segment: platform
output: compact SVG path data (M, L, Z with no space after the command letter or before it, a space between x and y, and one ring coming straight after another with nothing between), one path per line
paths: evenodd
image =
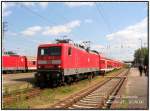
M111 107L111 109L148 109L148 77L143 73L141 77L140 74L137 68L131 68L127 78L123 85L121 89L118 93L116 97L115 95L116 98L113 103Z

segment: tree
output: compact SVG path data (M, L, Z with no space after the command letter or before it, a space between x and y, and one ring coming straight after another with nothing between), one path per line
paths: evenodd
M16 55L16 53L12 51L6 51L8 52L4 52L4 54L12 55Z
M134 63L138 64L147 65L148 65L148 48L141 48L143 49L139 48L141 49L137 49L134 54Z
M148 60L149 62L148 57L148 50L145 55L144 61L144 65L148 66Z

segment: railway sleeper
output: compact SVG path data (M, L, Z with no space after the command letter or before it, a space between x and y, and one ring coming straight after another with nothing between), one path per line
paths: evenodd
M84 98L91 100L89 99L93 99L97 100L98 98L98 100L102 97L91 97L93 96L89 97L88 96Z
M93 102L89 103L91 102L85 103L84 103L80 101L75 104L77 105L84 106L97 107L98 103L91 103Z
M89 95L86 97L91 98L97 98L104 97L104 95L96 95L92 94L94 95Z
M95 109L95 107L89 106L82 106L75 104L72 106L71 105L72 108L77 109Z
M90 102L90 104L96 104L100 103L101 100L97 101L90 101L85 100L81 100L79 101L86 104L87 103L88 104Z
M81 99L84 101L89 101L96 102L100 102L102 100L98 99L95 99L93 100L86 98Z
M77 105L83 107L83 108L90 107L96 108L97 107L97 103L96 105L94 104L95 105L91 104L85 104L81 103L77 103L71 106Z

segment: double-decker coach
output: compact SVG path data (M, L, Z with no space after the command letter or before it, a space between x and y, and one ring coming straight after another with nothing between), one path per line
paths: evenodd
M25 60L26 62L26 57L25 56L13 55L3 55L2 58L2 71L5 73L9 71L9 72L24 71L26 70L26 64Z
M5 73L12 72L10 73L22 72L33 71L34 70L35 72L36 68L36 60L34 56L34 59L31 59L26 56L16 55L10 55L6 54L2 56L2 72Z

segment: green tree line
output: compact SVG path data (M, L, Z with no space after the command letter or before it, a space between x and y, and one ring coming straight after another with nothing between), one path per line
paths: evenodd
M147 65L148 67L148 48L140 48L136 50L134 54L134 63L138 64Z
M11 55L17 55L15 52L11 51L7 51L5 52L4 53L4 54Z

